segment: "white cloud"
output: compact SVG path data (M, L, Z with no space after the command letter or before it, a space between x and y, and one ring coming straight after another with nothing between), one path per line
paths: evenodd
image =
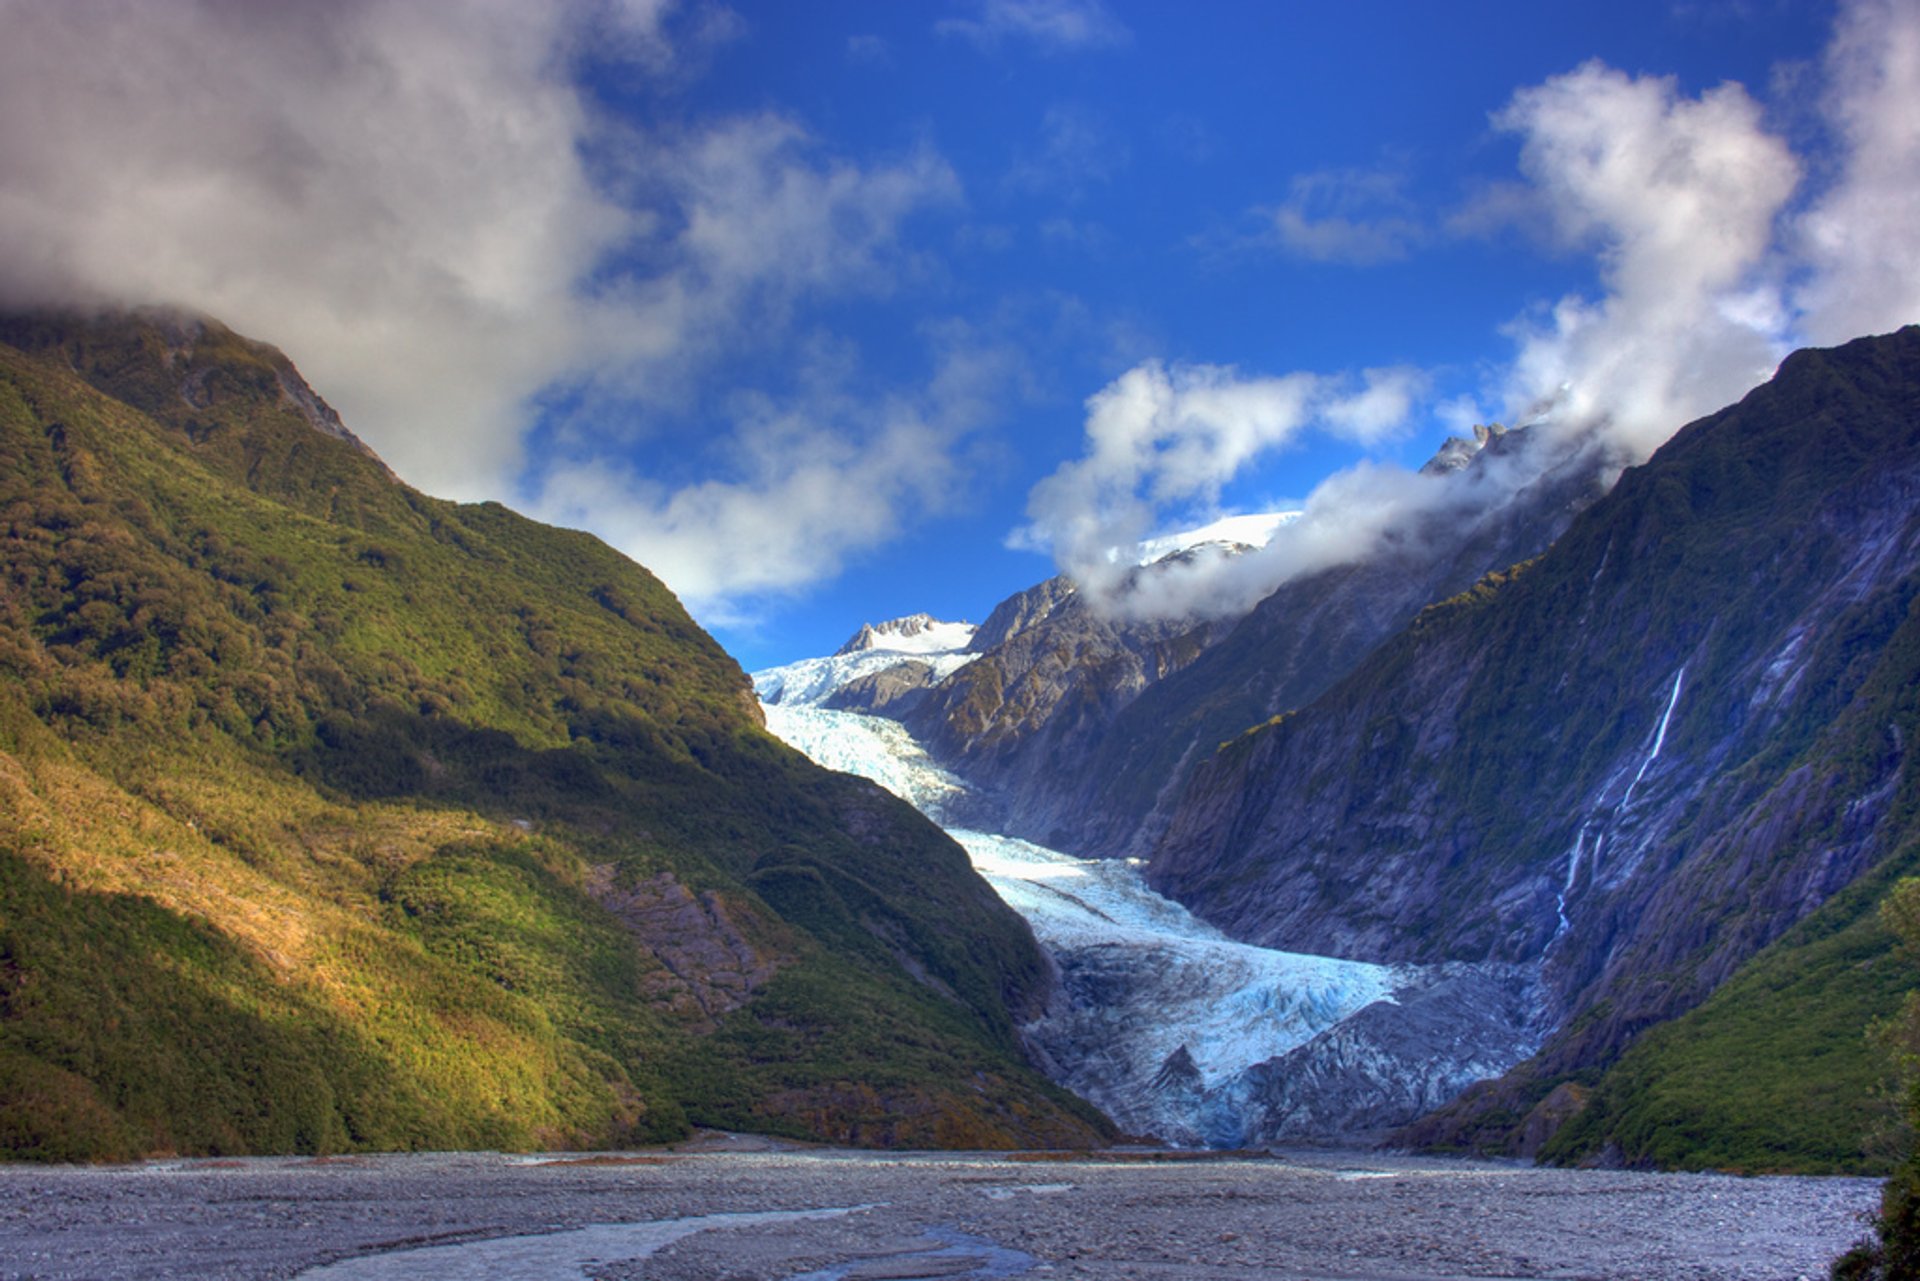
M1368 446L1395 434L1406 425L1418 398L1425 393L1430 379L1421 371L1406 367L1364 370L1362 390L1329 403L1322 411L1323 418L1334 433Z
M6 4L0 63L0 293L10 300L87 300L175 303L200 308L292 350L349 421L403 473L444 491L470 493L494 486L518 464L519 403L566 367L582 335L571 287L623 233L626 217L591 188L573 155L586 118L552 64L562 30L544 6L476 3L449 24L428 4L304 6L77 2Z
M982 48L992 48L1007 40L1027 41L1050 53L1120 46L1130 41L1131 33L1100 0L976 0L967 6L975 17L942 19L935 24L937 34L962 38Z
M1341 170L1299 175L1291 181L1288 199L1276 208L1260 211L1272 227L1265 239L1289 254L1316 261L1369 265L1405 259L1427 236L1427 230L1404 191L1404 178L1384 171Z
M542 519L588 526L661 576L701 618L714 625L740 625L768 599L787 597L844 570L857 556L960 500L969 480L966 443L978 428L992 419L1007 386L1025 373L1023 360L1011 350L980 342L961 325L933 336L941 361L924 392L872 400L842 390L850 375L836 354L818 355L804 392L783 402L755 392L736 397L733 424L711 478L675 489L665 488L619 460L593 456L549 468L534 509Z
M1369 442L1401 426L1422 378L1417 372L1401 369L1371 370L1360 381L1297 373L1281 377L1243 377L1230 368L1149 362L1134 367L1087 400L1086 453L1034 486L1028 502L1031 524L1014 535L1014 545L1049 549L1062 569L1100 598L1116 597L1130 579L1134 548L1175 515L1198 521L1201 513L1216 514L1222 487L1249 463L1289 444L1309 427ZM1137 598L1129 608L1147 607Z
M533 397L562 381L592 401L685 396L720 353L780 348L797 307L810 298L886 292L915 270L900 229L916 212L957 198L954 174L930 149L865 167L831 157L794 122L771 113L647 131L601 119L573 80L577 60L616 61L637 86L669 89L715 44L740 35L740 21L719 5L626 0L531 6L515 0L352 0L326 5L253 5L214 0L0 3L0 302L168 303L201 309L288 350L351 426L411 482L448 497L511 497L524 472ZM908 471L898 454L914 433L898 424L874 436L882 461L826 449L786 482L796 501L767 511L801 522L771 544L818 536L802 497L841 488L828 467L892 493L875 469ZM655 502L694 543L696 522L742 520L712 487ZM625 495L604 485L578 520L598 530L620 527ZM888 528L856 521L834 539L848 550ZM729 578L708 566L696 581L703 591L724 592ZM736 565L732 581L756 586L759 571Z
M1495 122L1520 136L1525 193L1502 202L1548 224L1557 239L1595 255L1603 296L1569 295L1512 323L1517 352L1488 389L1511 421L1540 420L1539 436L1570 451L1598 437L1618 462L1638 461L1686 422L1736 399L1771 372L1791 334L1778 230L1801 169L1787 145L1763 129L1759 106L1736 84L1685 97L1668 78L1635 77L1592 63L1517 93ZM1336 380L1305 374L1247 380L1206 370L1207 392L1290 387L1287 412L1225 414L1222 424L1178 409L1179 389L1149 363L1089 401L1086 453L1032 490L1030 542L1048 534L1057 562L1111 608L1130 613L1218 613L1244 610L1293 576L1372 554L1394 540L1417 540L1429 518L1457 519L1499 502L1553 460L1541 456L1440 479L1366 462L1328 479L1264 550L1240 557L1205 559L1142 579L1106 555L1176 518L1311 420L1366 445L1408 419L1427 386L1413 370L1371 371L1362 390L1327 391ZM1877 76L1850 67L1838 99L1862 146L1829 203L1889 194L1892 209L1911 209L1914 114L1895 110L1911 96L1905 39L1875 40ZM1386 251L1401 241L1369 239L1336 212L1368 187L1348 182L1317 223L1326 252ZM1836 48L1842 66L1866 13L1883 37L1890 24L1884 5L1855 11ZM1477 416L1475 401L1457 396L1431 412L1450 425ZM1882 228L1903 252L1920 234L1904 226ZM1302 209L1313 191L1295 188ZM1855 261L1843 247L1835 262Z
M1812 272L1795 296L1809 342L1831 343L1920 321L1920 10L1901 0L1862 0L1843 11L1835 41L1828 51L1829 115L1847 151L1843 176L1800 221L1798 246Z
M1565 240L1595 252L1606 296L1597 301L1573 295L1559 300L1543 319L1522 319L1513 328L1521 345L1505 384L1508 415L1525 416L1550 403L1555 431L1580 432L1601 423L1631 461L1643 457L1687 421L1733 400L1772 371L1787 335L1765 323L1779 314L1773 230L1799 179L1800 167L1784 142L1763 130L1760 109L1739 85L1725 84L1692 99L1680 95L1671 79L1627 76L1594 62L1517 94L1495 122L1522 136L1521 167Z

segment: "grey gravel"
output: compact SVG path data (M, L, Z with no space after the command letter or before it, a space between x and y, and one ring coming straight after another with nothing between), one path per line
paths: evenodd
M673 1152L534 1158L490 1153L152 1162L124 1167L0 1167L0 1278L271 1278L480 1277L504 1281L904 1281L908 1278L1138 1278L1149 1281L1309 1278L1348 1281L1469 1278L1822 1279L1831 1258L1859 1238L1879 1187L1871 1180L1574 1171L1417 1158L1316 1152L1174 1160L1153 1153L1070 1159L941 1154L884 1155L735 1144Z

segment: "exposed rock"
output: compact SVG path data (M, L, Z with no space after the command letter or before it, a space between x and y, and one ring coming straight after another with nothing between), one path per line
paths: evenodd
M665 970L649 976L651 995L684 1016L696 1015L707 1031L720 1016L742 1005L792 957L751 942L719 894L707 890L697 896L669 872L662 872L627 889L616 885L611 864L593 867L588 891L629 929L661 963Z
M1508 430L1497 423L1489 426L1476 424L1472 429L1472 438L1449 437L1431 459L1420 468L1423 474L1440 475L1458 471L1468 466L1479 452L1492 440L1505 435Z
M932 664L917 660L907 660L893 666L850 680L821 705L836 710L855 711L904 718L921 702L927 692L936 682L938 673Z
M1526 1159L1534 1159L1567 1121L1580 1114L1588 1105L1592 1092L1575 1082L1565 1081L1554 1087L1527 1115L1518 1128L1513 1146L1514 1154Z
M989 816L1001 830L1084 856L1143 856L1151 849L1189 767L1245 728L1312 700L1431 602L1470 587L1482 574L1540 553L1602 491L1611 474L1604 457L1579 448L1547 465L1530 456L1532 433L1488 430L1464 475L1434 475L1433 484L1507 486L1495 468L1534 478L1476 517L1434 515L1364 562L1332 568L1287 583L1242 619L1129 621L1101 616L1064 578L1053 579L1003 602L976 633L973 644L983 655L901 714L938 760L996 796L1000 807Z

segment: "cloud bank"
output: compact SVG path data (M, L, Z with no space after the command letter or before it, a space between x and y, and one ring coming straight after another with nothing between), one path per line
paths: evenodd
M1519 138L1522 183L1499 187L1497 201L1455 221L1458 226L1508 219L1547 229L1565 246L1596 257L1601 296L1570 295L1522 314L1507 327L1515 355L1489 378L1479 401L1457 399L1428 411L1443 420L1530 423L1547 449L1532 449L1533 463L1433 477L1369 462L1330 477L1262 552L1186 565L1146 587L1121 572L1136 541L1194 513L1243 468L1310 428L1366 440L1365 422L1402 422L1414 411L1411 375L1365 413L1368 395L1314 404L1322 374L1245 378L1230 371L1140 366L1088 401L1085 454L1032 489L1025 542L1042 546L1106 608L1132 614L1207 616L1242 612L1292 577L1367 556L1431 518L1472 520L1571 451L1598 446L1619 466L1642 460L1683 424L1733 401L1767 376L1793 345L1838 341L1920 320L1920 12L1895 0L1867 0L1844 9L1827 59L1826 121L1845 145L1841 171L1796 210L1804 166L1784 141L1767 130L1759 104L1736 83L1687 97L1670 78L1630 76L1595 62L1516 93L1493 124ZM1363 262L1409 242L1326 216L1313 223L1301 212L1298 251ZM1180 387L1197 381L1216 405L1267 405L1264 415L1244 410L1226 430L1215 416L1178 409ZM1172 406L1125 422L1152 422L1151 431L1116 432L1115 405ZM1274 401L1276 388L1294 389L1283 410ZM1290 206L1303 210L1310 191L1297 189Z

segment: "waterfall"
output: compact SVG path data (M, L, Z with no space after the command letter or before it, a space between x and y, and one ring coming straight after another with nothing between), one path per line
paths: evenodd
M1670 720L1681 691L1686 668L1684 663L1675 676L1669 699L1658 727L1654 742L1616 810L1616 814L1624 814L1631 800L1633 792L1653 762L1661 753Z
M1608 819L1613 820L1625 816L1635 790L1663 749L1669 725L1682 689L1686 668L1684 663L1674 677L1668 700L1656 730L1652 745L1629 784L1618 805L1614 807ZM1592 825L1590 820L1582 823L1569 856L1565 881L1557 896L1556 907L1557 922L1555 931L1547 946L1553 947L1568 930L1571 924L1567 908L1574 889L1585 848L1585 843ZM1592 877L1597 877L1607 834L1604 826L1595 840L1590 859Z

